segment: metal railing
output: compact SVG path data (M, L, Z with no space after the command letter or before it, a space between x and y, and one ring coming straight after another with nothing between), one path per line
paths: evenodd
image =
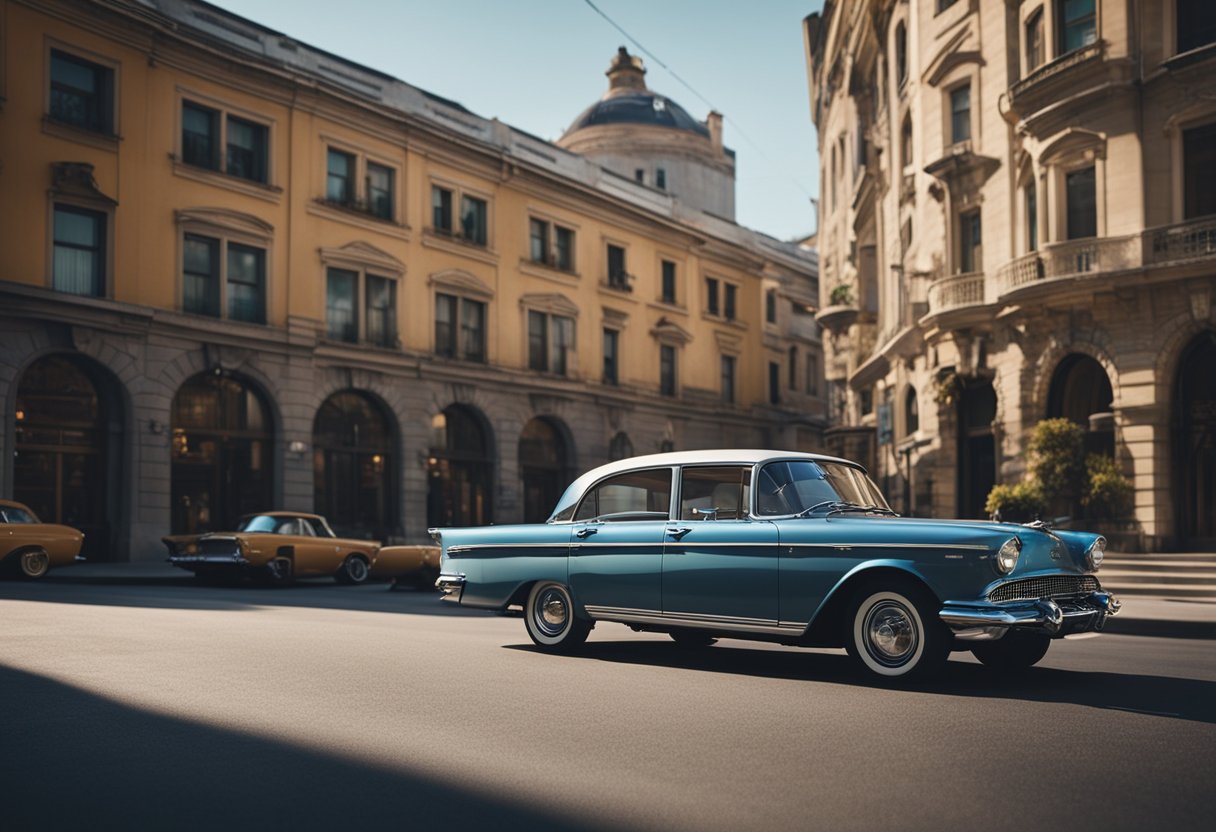
M1162 265L1212 257L1216 257L1216 215L1148 230L1145 233L1144 260L1146 265Z

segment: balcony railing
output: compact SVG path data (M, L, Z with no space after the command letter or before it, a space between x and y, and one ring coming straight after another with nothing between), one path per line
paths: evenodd
M1139 234L1119 237L1091 238L1062 242L1044 247L1043 251L1026 254L1009 262L999 270L997 281L1002 294L1038 281L1084 275L1096 272L1114 272L1137 268L1141 265L1141 246Z
M1192 260L1216 257L1216 215L1182 223L1149 230L1145 232L1145 242L1144 257L1146 265L1160 265L1186 262Z
M968 273L940 279L933 282L928 288L928 314L932 316L946 311L964 307L985 305L987 291L984 273Z

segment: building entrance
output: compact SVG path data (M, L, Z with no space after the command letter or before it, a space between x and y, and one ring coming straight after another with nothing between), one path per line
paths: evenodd
M363 394L348 390L331 395L319 409L314 425L314 503L316 511L324 515L338 535L360 539L373 539L387 542L389 537L398 534L397 502L394 498L395 435L388 417L379 405Z
M1180 365L1175 390L1174 422L1175 496L1180 545L1188 549L1210 551L1216 550L1216 331L1208 331L1197 338L1184 352Z

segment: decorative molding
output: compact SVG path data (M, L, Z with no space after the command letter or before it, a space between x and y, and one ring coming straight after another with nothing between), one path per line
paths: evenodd
M318 249L321 261L327 265L348 265L360 270L365 269L381 272L389 272L397 276L403 276L406 271L406 264L391 254L366 241L355 241L340 247L322 247Z
M274 227L273 225L253 215L229 209L199 207L175 210L175 220L178 225L191 224L206 225L220 230L240 233L266 239L273 235Z
M578 317L580 310L578 305L560 293L532 293L521 296L519 303L522 308L545 312L574 318Z
M52 172L52 194L57 197L69 197L103 203L108 206L117 206L118 202L101 191L93 175L94 166L90 163L78 162L53 162L51 166Z
M693 340L692 334L682 327L662 316L651 330L650 335L658 341L679 346L686 345Z
M494 289L476 276L468 272L457 269L451 269L432 274L428 280L428 285L438 288L448 289L462 295L489 300L493 299L495 295Z

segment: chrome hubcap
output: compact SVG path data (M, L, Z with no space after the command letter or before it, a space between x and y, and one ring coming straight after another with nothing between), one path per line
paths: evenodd
M353 580L358 582L365 579L368 571L364 562L360 559L356 558L350 562L348 569L348 573Z
M919 637L915 623L908 609L895 601L887 600L875 605L867 614L864 626L867 651L877 661L888 666L897 666L907 661L917 648Z
M567 625L569 613L567 601L563 592L556 588L548 588L541 593L536 602L536 613L534 618L539 629L547 635L552 636L560 635Z
M48 566L49 560L47 554L40 552L28 552L23 555L22 560L23 571L28 575L38 576L45 572Z

